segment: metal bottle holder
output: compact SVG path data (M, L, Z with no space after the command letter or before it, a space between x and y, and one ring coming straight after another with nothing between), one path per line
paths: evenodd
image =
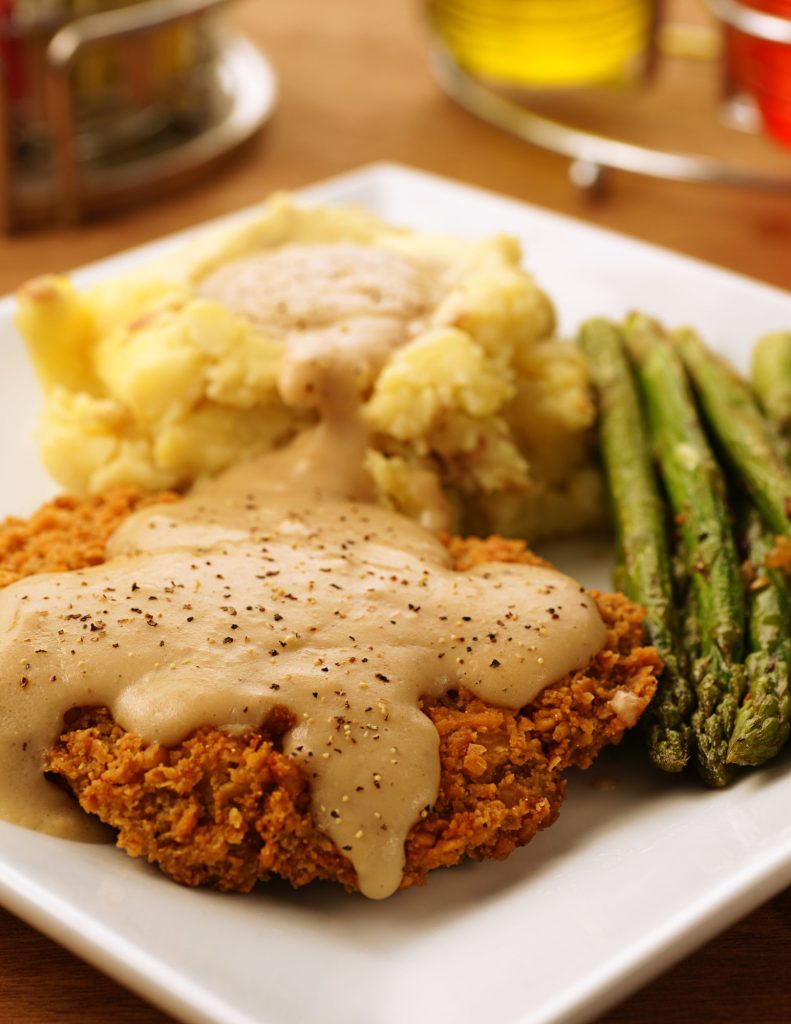
M152 198L211 171L220 159L239 147L263 124L274 102L277 87L269 63L247 40L218 23L217 13L229 0L148 0L68 19L10 17L0 29L0 97L0 228L10 230L56 220L73 222L135 200ZM32 117L14 109L8 46L26 49L41 94ZM166 32L191 31L192 50L180 65L156 76L156 45ZM112 60L116 75L110 82L79 89L78 76L90 74L90 60Z
M646 176L688 182L701 182L782 191L791 190L791 149L786 152L788 169L767 170L751 166L749 162L721 159L708 154L659 149L581 129L530 109L531 96L515 98L504 91L482 81L465 71L437 34L432 32L431 68L441 88L464 109L483 120L527 142L570 158L569 175L574 185L591 194L599 193L606 183L608 170L618 170ZM750 37L788 46L789 64L791 68L791 19L762 13L735 0L704 0L721 23ZM724 75L724 90L734 87L726 71Z

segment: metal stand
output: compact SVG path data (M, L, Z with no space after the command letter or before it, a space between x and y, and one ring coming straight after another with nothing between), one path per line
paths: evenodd
M21 163L11 142L13 127L0 117L0 227L12 229L54 220L73 222L132 201L153 198L212 170L219 160L243 144L262 126L274 107L277 91L275 76L267 60L244 37L212 27L213 56L202 71L199 97L200 119L168 116L156 107L141 45L158 30L204 17L227 0L152 0L78 18L61 26L22 26L20 31L48 33L42 73L45 81L45 141L40 158ZM73 69L82 53L110 42L122 47L131 91L139 101L139 110L93 126L77 115ZM0 112L9 110L9 96L3 97L3 77L0 73Z

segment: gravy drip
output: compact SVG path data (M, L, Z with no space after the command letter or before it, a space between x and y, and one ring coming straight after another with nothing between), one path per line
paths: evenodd
M440 281L437 269L376 246L348 242L318 243L290 243L236 259L213 271L199 286L200 293L245 317L270 336L285 341L286 351L278 383L279 392L287 406L320 407L323 396L317 388L317 372L330 364L343 366L360 394L371 384L393 350L411 339L425 324L425 316L439 299Z

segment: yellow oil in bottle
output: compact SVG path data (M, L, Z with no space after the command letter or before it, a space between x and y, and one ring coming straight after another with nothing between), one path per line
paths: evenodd
M507 85L535 88L559 88L623 82L634 78L649 47L656 0L428 0L429 16L440 38L461 66L474 75Z

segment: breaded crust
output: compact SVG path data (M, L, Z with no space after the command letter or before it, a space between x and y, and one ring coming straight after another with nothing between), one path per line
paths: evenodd
M298 887L316 879L332 879L351 891L357 889L354 868L311 820L309 783L299 765L281 753L281 738L293 722L286 708L277 709L260 729L233 736L215 728L201 728L172 748L147 743L117 726L106 708L82 708L68 712L61 737L49 754L46 768L71 789L84 809L118 830L118 845L134 856L145 857L179 882L241 892L276 874ZM533 703L519 711L488 705L467 692L451 692L439 701L422 704L440 736L441 782L436 804L412 828L406 840L406 869L401 888L424 883L429 870L464 860L502 859L556 819L565 789L564 770L573 765L588 767L604 744L617 743L652 698L660 665L655 649L642 646L641 610L622 595L593 594L608 629L607 643L587 667L544 689ZM446 541L457 570L492 561L542 562L519 542L496 538ZM68 514L76 520L74 537L84 534L87 521L101 520L106 538L135 505L135 498L114 496L69 503ZM43 512L28 522L29 544L24 543L25 524L16 523L15 570L18 575L44 568L50 518ZM57 557L79 568L81 544L68 545L68 517L56 515ZM7 528L0 527L0 553Z
M107 541L116 528L133 511L151 504L177 500L178 496L170 491L146 496L133 488L120 488L104 494L81 498L62 496L43 506L28 519L10 517L0 523L0 589L25 576L37 573L65 571L99 564L104 560Z

